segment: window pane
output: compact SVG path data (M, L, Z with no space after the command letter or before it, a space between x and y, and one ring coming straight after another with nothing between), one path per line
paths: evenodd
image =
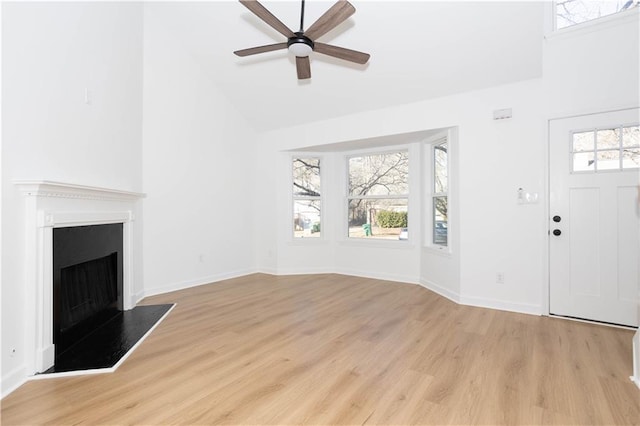
M590 151L594 150L595 144L595 134L592 130L588 132L573 133L573 151Z
M557 28L559 29L589 21L605 16L617 13L631 8L637 5L637 0L599 0L556 0L556 6Z
M434 192L438 193L442 193L447 192L448 185L447 166L447 143L434 146Z
M349 227L348 236L352 238L366 238L389 239L395 240L402 239L406 239L408 234L408 199L351 199L349 202Z
M594 152L587 152L585 153L579 153L573 154L573 171L594 171L595 169Z
M627 149L623 150L622 169L640 168L640 148L636 148L632 149Z
M620 169L620 150L609 150L607 151L599 151L597 154L597 170L615 170Z
M448 202L448 197L433 197L433 243L439 245L447 246L448 236L447 228L448 222L447 218Z
M622 129L623 135L623 147L636 147L640 146L640 126L633 126L631 127L626 127Z
M408 152L402 152L355 157L349 158L349 194L353 196L378 195L403 195L408 193Z
M320 196L320 158L297 158L293 160L293 192L294 196Z
M620 129L607 129L605 130L598 130L596 140L597 138L597 150L606 149L617 149L620 145Z
M294 228L294 236L297 238L316 237L320 237L320 200L302 200L298 199L294 201L294 212L293 216Z

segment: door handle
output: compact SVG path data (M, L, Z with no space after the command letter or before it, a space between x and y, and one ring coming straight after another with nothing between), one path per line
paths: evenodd
M554 222L559 223L561 221L561 217L557 215L555 215L552 219Z
M555 229L551 232L553 232L553 235L558 236L562 234L560 233L562 233L560 229Z

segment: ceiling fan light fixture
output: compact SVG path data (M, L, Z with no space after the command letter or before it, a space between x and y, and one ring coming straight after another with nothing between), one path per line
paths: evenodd
M307 57L313 50L311 46L303 42L294 42L288 46L288 51L297 57Z
M307 57L313 50L314 46L314 42L306 36L301 32L296 32L294 36L289 38L287 42L288 51L297 57Z

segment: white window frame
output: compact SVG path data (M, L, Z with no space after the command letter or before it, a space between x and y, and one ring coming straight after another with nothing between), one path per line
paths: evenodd
M448 135L446 136L441 136L433 140L425 142L426 151L425 162L427 166L425 169L425 185L426 191L424 216L425 222L424 246L429 249L448 254L452 253L452 241L451 237L452 211L452 157L451 152L452 148L451 139ZM436 244L434 241L435 227L435 216L434 212L435 206L434 199L437 197L447 197L447 244ZM435 153L436 147L447 143L447 191L443 192L435 192Z
M323 156L312 153L293 153L289 159L289 193L290 197L289 212L289 239L294 242L304 242L321 241L325 238L324 209L324 189L325 184L323 176L323 164L326 162ZM320 168L320 196L298 196L294 194L293 189L294 180L293 171L293 164L296 159L315 159L319 160ZM319 202L320 206L320 235L316 237L296 237L295 232L294 216L295 212L295 202L300 201L311 201L315 200Z
M407 145L395 145L375 149L354 151L347 153L344 157L344 187L345 195L343 205L344 205L343 224L343 238L345 242L358 243L362 242L366 244L376 245L385 244L400 244L405 245L412 241L411 224L410 204L411 182L411 166L409 169L407 179L407 194L395 195L367 196L350 196L349 180L350 174L349 162L351 158L379 155L393 154L401 152L406 152L409 160L409 167L411 164L411 151ZM407 203L407 222L409 231L407 240L379 238L362 238L349 236L349 204L352 199L406 199Z
M633 6L626 10L613 13L562 28L558 28L557 19L557 1L554 1L547 3L550 16L551 26L551 34L546 34L549 36L556 34L570 33L576 31L590 30L596 27L615 25L617 25L621 19L636 19L640 11L640 7L637 5Z

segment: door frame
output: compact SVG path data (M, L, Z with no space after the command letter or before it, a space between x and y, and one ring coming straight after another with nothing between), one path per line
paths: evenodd
M552 316L550 313L550 289L551 283L550 260L550 245L551 241L550 234L551 229L550 222L552 213L550 200L551 192L550 184L551 180L550 154L551 150L551 125L552 121L583 117L594 115L627 111L627 110L640 108L640 105L628 105L630 106L599 110L592 110L576 113L550 116L546 121L546 134L547 142L545 145L545 151L544 178L545 178L544 187L546 190L546 195L543 199L545 216L545 227L547 231L544 247L543 272L544 278L543 283L541 308L543 316ZM631 329L636 328L610 324L602 323L600 324L618 328ZM596 323L592 321L561 317L556 317L581 322ZM640 185L640 177L638 182Z

